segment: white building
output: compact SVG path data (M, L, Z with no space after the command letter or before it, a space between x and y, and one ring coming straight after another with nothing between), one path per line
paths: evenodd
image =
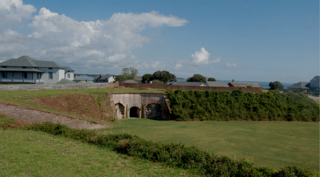
M22 56L16 59L11 59L0 63L0 83L35 83L33 84L40 83L58 83L61 79L74 80L74 70L68 67L62 66L52 61L41 61L33 59L28 56Z

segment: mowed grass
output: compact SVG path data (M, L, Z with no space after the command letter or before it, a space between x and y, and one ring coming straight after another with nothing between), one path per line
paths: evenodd
M0 176L110 176L115 177L120 176L122 177L131 176L192 176L192 174L186 170L169 168L159 163L153 163L149 161L130 157L116 153L107 148L103 148L78 141L71 140L63 137L50 135L42 132L29 131L16 129L6 130L0 129ZM0 125L7 121L12 122L12 120L0 114Z
M100 123L109 124L111 123L102 120L98 120L90 118L75 114L63 112L61 111L55 110L49 107L37 105L27 101L31 99L44 97L56 95L80 94L103 94L115 92L144 92L159 93L163 93L167 90L163 89L154 89L142 90L139 88L98 88L94 89L76 89L54 90L43 90L21 91L0 91L0 101L11 103L37 109L46 111L74 117L91 121L95 121Z
M278 169L287 165L297 165L314 171L319 170L319 123L295 122L272 122L265 121L261 122L245 121L228 121L187 122L165 121L159 121L144 119L130 119L118 121L115 128L110 129L98 130L101 133L122 133L124 132L157 142L162 142L175 143L180 142L189 146L195 146L203 150L211 152L218 155L226 155L234 159L238 159L243 158L253 162L258 165L271 167Z

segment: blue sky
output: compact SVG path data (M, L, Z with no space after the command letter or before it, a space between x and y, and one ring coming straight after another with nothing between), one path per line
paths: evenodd
M315 75L319 75L319 2L315 0L302 1L290 0L227 0L210 0L205 1L175 0L171 1L123 0L112 1L94 0L90 1L84 0L57 0L53 1L25 0L15 4L10 0L5 0L7 7L0 7L0 12L6 12L8 20L0 21L3 27L0 31L0 60L26 55L39 60L52 60L75 69L77 73L105 73L120 74L121 68L130 66L138 68L139 74L152 73L157 70L167 70L177 76L186 78L196 74L200 74L222 80L261 81L271 82L277 80L288 83L311 80ZM11 8L12 4L17 7L17 11Z

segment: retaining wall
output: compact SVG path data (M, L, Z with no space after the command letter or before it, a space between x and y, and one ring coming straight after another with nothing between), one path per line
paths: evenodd
M175 90L179 89L184 90L199 90L206 91L204 90L213 91L231 91L240 89L245 92L251 92L258 93L262 92L262 88L246 88L228 87L217 87L199 86L184 86L170 85L152 84L133 83L109 83L111 84L107 86L110 87L116 87L116 86L140 88L149 88L166 89Z

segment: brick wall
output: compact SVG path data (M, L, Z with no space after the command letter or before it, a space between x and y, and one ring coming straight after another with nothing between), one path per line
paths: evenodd
M231 91L235 90L240 89L240 88L232 87L216 87L198 86L183 86L169 85L151 84L133 83L116 83L118 84L117 86L129 87L140 88L149 88L166 89L170 89L177 90L175 89L188 90L201 90L206 91L204 90L213 91ZM247 92L251 92L258 93L262 92L262 89L258 88L241 88L241 89L242 91Z
M37 90L48 89L52 90L59 89L79 89L98 88L104 88L108 87L109 84L107 83L91 83L89 84L41 84L15 85L0 85L0 91L9 91L28 90Z

